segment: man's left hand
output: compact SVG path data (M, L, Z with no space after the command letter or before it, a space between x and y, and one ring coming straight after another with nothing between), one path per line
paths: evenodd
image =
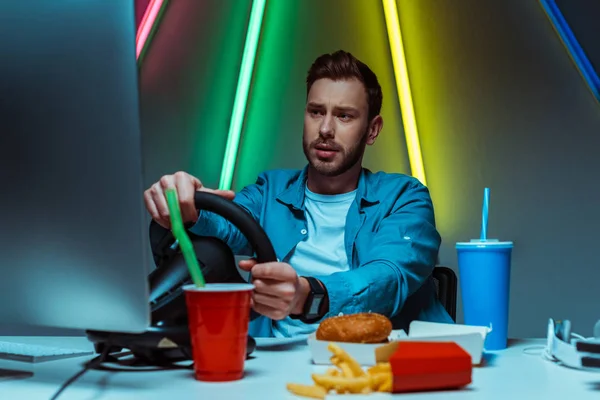
M291 314L299 314L302 312L310 287L306 279L299 277L293 267L286 263L278 262L271 262L259 264L253 259L249 259L240 261L239 265L241 269L251 272L252 276L252 283L255 287L252 299L253 307L256 312L274 320L281 320Z

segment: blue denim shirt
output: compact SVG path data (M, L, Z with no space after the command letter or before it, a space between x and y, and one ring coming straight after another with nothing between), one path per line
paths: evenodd
M364 168L360 176L356 197L348 212L344 240L350 270L316 277L328 288L329 310L325 317L362 312L378 312L391 318L395 328L407 330L412 319L452 323L451 318L438 300L431 275L437 259L441 238L435 227L434 211L428 189L416 179L405 175L380 172L373 173ZM284 260L307 233L304 204L307 167L301 170L272 170L260 174L255 184L243 188L233 200L252 215L262 226L272 243L278 259ZM231 247L235 254L253 255L246 238L235 227L223 218L210 212L202 211L197 222L191 229L194 234L219 237ZM262 316L250 323L250 334L259 337L272 337L271 320Z

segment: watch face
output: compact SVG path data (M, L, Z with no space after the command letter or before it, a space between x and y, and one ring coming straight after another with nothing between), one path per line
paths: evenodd
M309 316L317 316L319 313L320 307L323 300L323 295L314 295L314 296L309 308L308 313Z

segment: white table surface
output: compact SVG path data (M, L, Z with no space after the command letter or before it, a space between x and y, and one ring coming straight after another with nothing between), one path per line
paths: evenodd
M325 367L311 365L308 347L304 344L291 344L272 347L261 347L253 355L253 359L246 361L246 375L242 380L228 383L205 383L194 380L192 370L179 370L144 372L121 372L89 371L62 393L59 399L96 400L129 399L161 400L210 399L228 400L301 399L286 392L286 382L311 383L310 372L323 372ZM547 399L564 398L581 400L600 399L600 373L569 369L543 359L540 352L545 340L512 340L508 349L486 355L486 362L484 366L473 368L473 383L464 390L395 395L387 394L331 396L327 398L346 398L350 400L367 399L373 400L399 398L408 400L421 399L460 400L479 399ZM48 400L63 383L80 369L81 365L88 357L81 357L34 364L0 360L0 368L17 369L33 372L33 377L17 380L0 380L0 399L32 400L43 399ZM0 340L87 349L92 347L85 337L0 337Z

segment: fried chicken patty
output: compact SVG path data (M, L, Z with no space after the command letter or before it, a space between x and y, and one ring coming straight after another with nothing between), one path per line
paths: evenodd
M316 336L317 340L341 342L362 343L379 343L387 341L388 337L392 330L392 323L388 318L380 314L374 313L359 313L357 314L345 315L328 318L321 323L316 332Z

